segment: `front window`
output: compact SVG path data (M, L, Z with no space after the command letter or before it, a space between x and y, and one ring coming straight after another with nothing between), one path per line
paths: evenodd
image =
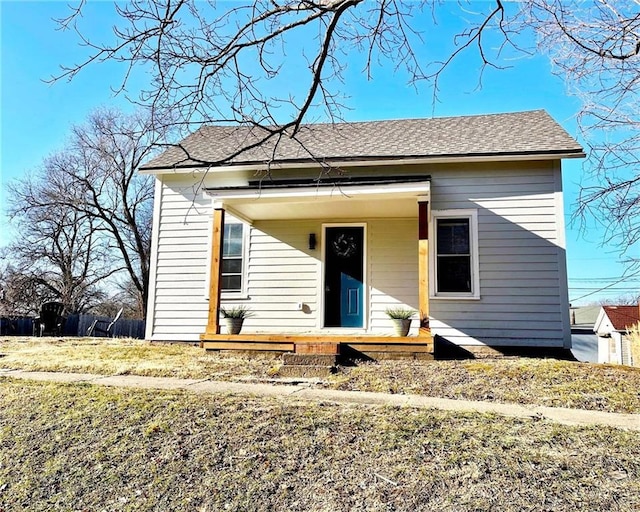
M471 281L471 263L469 219L465 218L437 219L437 292L457 292L468 293L472 292Z
M223 254L221 274L223 292L242 292L243 260L244 251L243 247L244 237L244 226L240 223L225 223L224 227L223 244Z
M459 211L453 210L444 212L433 212L435 232L434 283L432 287L432 295L443 297L464 297L479 298L479 282L477 268L477 232L476 211Z

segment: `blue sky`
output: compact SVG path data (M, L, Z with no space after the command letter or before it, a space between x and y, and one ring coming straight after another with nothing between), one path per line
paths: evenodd
M52 19L64 17L67 12L67 2L53 1L0 1L1 66L0 127L0 205L4 211L7 182L38 166L51 153L62 148L72 125L82 123L92 108L107 105L133 110L123 96L114 96L111 88L118 86L124 70L116 64L92 66L72 81L49 84L42 81L59 72L59 65L78 62L86 53L73 34L58 31ZM345 118L352 121L415 117L462 115L541 109L545 109L573 136L577 133L574 117L579 107L577 99L567 96L562 80L552 75L549 62L544 56L514 59L509 69L485 71L482 86L478 88L479 63L470 53L452 66L444 76L438 101L434 109L432 91L426 84L415 88L406 84L406 76L394 74L390 65L374 69L373 81L367 81L362 71L362 59L350 59L343 91L349 97ZM567 246L570 298L576 304L631 294L631 288L638 285L638 278L624 281L576 302L577 298L622 279L624 268L614 247L600 247L602 235L592 222L588 231L583 233L569 222L583 175L582 161L568 160L564 162L565 215L567 222ZM110 36L110 5L106 2L91 2L84 24L85 31L98 38ZM443 43L439 32L429 31L425 38L428 51L420 52L423 59L445 56L451 45ZM10 232L7 219L1 216L0 245L4 245ZM445 15L438 30L449 32L456 19Z

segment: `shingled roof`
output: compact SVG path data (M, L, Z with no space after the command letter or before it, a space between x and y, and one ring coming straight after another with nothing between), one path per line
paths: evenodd
M625 331L640 321L640 309L638 305L629 306L625 305L623 306L602 306L605 312L612 324L615 330L620 331Z
M214 165L259 165L270 161L277 163L296 163L311 162L311 157L328 162L373 161L404 159L433 159L446 157L535 156L584 157L583 148L557 123L543 110L523 112L472 116L327 124L304 125L296 136L297 142L283 136L274 152L274 138L251 148L269 133L263 128L240 126L205 126L181 141L180 147L174 146L141 167L145 171ZM251 147L237 154L239 149Z

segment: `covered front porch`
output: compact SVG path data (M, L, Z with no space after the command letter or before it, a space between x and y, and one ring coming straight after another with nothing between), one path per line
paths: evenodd
M376 354L407 355L424 358L433 357L433 339L429 325L428 253L429 249L430 181L425 175L388 178L335 179L328 182L313 180L288 180L250 183L245 186L234 186L206 190L213 200L208 319L205 331L200 336L202 347L214 350L239 350L325 354L359 353L375 358ZM284 223L313 218L322 227L319 233L308 233L309 250L313 246L318 270L312 292L319 298L313 312L317 319L315 328L301 332L291 329L285 318L277 328L277 333L249 329L237 335L224 333L220 325L223 285L222 271L225 216L226 212L249 225L267 222ZM411 290L413 298L408 306L417 311L419 325L411 337L395 337L372 327L373 301L370 296L376 284L370 274L370 261L375 255L374 243L369 243L376 235L368 233L369 224L381 220L413 219L414 227L408 235L417 254L412 255L411 278L399 284ZM390 293L386 300L392 305L404 301ZM247 296L244 304L251 308L253 297Z

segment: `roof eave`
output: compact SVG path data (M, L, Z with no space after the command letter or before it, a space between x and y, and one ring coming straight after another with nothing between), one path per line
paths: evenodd
M144 165L139 169L139 173L152 175L200 172L213 169L217 172L257 171L266 171L272 169L287 169L316 168L328 165L332 167L354 167L429 164L470 163L515 161L555 160L569 158L584 158L586 155L582 149L569 149L556 151L509 153L481 154L446 155L402 157L379 157L348 159L327 159L272 162L241 162L234 164L215 166L211 166L204 164L180 164L172 166L148 167Z

